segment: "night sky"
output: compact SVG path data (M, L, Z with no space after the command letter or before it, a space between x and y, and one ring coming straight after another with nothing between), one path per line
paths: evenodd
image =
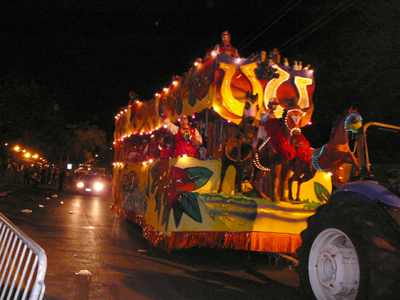
M318 87L318 58L309 54L317 49L320 54L325 47L328 55L332 55L332 46L329 42L333 35L338 34L337 27L350 27L349 18L358 0L330 0L314 6L312 1L285 0L251 1L193 0L181 1L123 1L65 0L7 1L1 3L0 52L1 73L20 72L40 85L60 87L73 97L69 105L80 120L93 122L109 133L114 130L114 115L129 102L129 92L134 91L142 101L150 98L170 83L173 75L181 75L191 68L196 58L202 57L220 41L220 33L228 29L232 35L231 43L238 49L241 56L246 57L260 50L271 50L277 46L281 49L282 58L287 56L292 65L293 60L312 59L303 63L316 67L316 83Z

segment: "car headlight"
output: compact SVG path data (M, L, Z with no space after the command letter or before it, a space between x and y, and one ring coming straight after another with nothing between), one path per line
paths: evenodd
M103 189L103 184L98 182L96 184L95 182L94 188L95 190L99 191Z
M83 182L78 182L77 185L78 189L79 188L85 187L84 186Z

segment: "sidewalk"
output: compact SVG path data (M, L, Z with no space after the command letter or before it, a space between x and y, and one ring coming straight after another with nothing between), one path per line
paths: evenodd
M20 184L0 184L0 201L2 197L5 197L9 195L13 194L22 189L24 185Z

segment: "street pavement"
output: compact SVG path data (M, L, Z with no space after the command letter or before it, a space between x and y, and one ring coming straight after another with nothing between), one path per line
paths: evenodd
M109 192L102 197L75 194L68 181L63 192L58 192L55 186L28 187L22 185L0 186L0 211L45 250L48 260L48 266L45 281L46 287L45 300L92 299L110 299L114 300L129 299L235 299L299 299L297 275L286 263L275 259L273 255L251 253L249 261L247 252L210 249L178 250L166 253L156 248L141 236L141 229L133 223L119 218L110 210L111 198ZM32 212L23 213L27 210Z

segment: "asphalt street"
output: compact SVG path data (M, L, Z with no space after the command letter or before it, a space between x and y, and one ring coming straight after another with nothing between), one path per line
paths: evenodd
M48 267L45 281L46 287L45 300L92 299L217 299L299 299L297 274L289 268L286 262L267 254L251 253L249 257L247 252L210 249L177 250L167 253L153 247L141 234L141 228L130 222L119 218L110 210L111 198L109 193L101 197L86 195L77 195L67 187L64 192L57 192L55 187L0 187L0 212L7 217L45 250L48 260Z

